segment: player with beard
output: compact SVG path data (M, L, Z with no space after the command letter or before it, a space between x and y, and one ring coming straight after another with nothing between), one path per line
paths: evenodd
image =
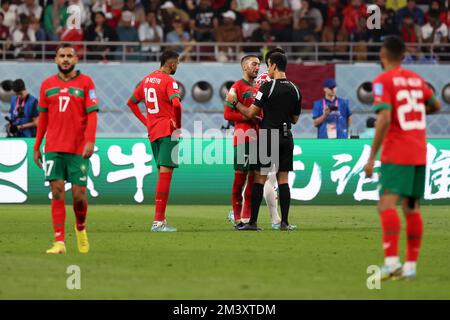
M155 195L155 210L154 221L150 231L155 232L173 232L178 230L166 224L166 215L165 213L168 200L173 171L173 169L178 167L178 148L179 138L176 130L181 128L182 111L178 86L177 82L169 75L175 75L179 61L179 54L173 51L165 51L161 56L161 61L160 68L146 76L137 86L133 94L128 101L128 105L131 110L147 129L154 158L158 168L158 178ZM142 114L138 105L142 100L145 104L146 108L146 117Z
M254 173L252 167L250 154L253 149L256 153L257 119L256 121L246 117L239 112L235 110L231 101L238 101L248 108L252 103L254 99L254 81L258 74L260 65L260 59L255 55L246 55L241 60L241 65L243 72L242 78L234 83L231 87L225 100L224 113L224 119L235 122L235 128L233 140L234 150L234 179L232 187L232 206L233 210L229 215L229 220L233 222L236 227L238 227L249 221L251 209L251 195L254 179ZM244 196L242 196L244 186L247 181L247 185L245 189Z
M44 167L45 175L45 180L50 182L52 195L51 208L55 239L53 246L46 252L50 254L61 254L66 253L65 240L65 221L66 217L65 204L65 181L70 182L72 186L73 207L76 218L75 228L78 248L81 253L86 253L90 250L86 230L87 200L86 191L87 179L89 172L89 158L94 151L97 122L98 101L96 96L94 83L90 77L75 69L78 59L74 48L68 44L64 44L57 48L55 62L58 66L59 72L43 81L40 91L40 97L38 103L39 116L36 139L34 147L34 160L40 168ZM44 162L40 149L44 136L46 136Z

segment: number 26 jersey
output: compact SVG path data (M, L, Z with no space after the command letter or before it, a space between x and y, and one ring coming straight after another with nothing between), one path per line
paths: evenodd
M420 76L413 72L400 67L396 67L381 74L373 80L374 106L376 112L382 109L387 109L391 111L391 122L382 144L381 157L381 162L385 163L405 165L426 165L426 103L432 103L435 98L432 91L424 80Z

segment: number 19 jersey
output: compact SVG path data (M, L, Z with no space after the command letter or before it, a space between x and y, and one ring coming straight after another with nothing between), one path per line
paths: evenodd
M48 78L41 84L38 108L39 112L48 112L48 122L45 145L45 152L61 152L81 155L86 142L85 139L85 132L87 125L87 114L94 111L98 111L98 101L96 96L94 83L90 77L77 71L76 77L67 81L62 79L58 75L54 75Z
M171 101L176 97L180 98L177 82L169 75L159 70L157 70L146 76L137 86L131 98L131 100L137 104L144 100L147 111L147 120L148 136L151 142L163 137L170 136L175 129L172 123L175 118L174 108L172 105Z
M426 109L425 104L432 102L435 98L432 91L427 84L420 76L413 72L400 67L396 67L381 74L375 78L373 82L374 102L375 112L384 109L391 110L391 122L386 136L383 141L381 153L381 162L386 163L404 165L426 165Z

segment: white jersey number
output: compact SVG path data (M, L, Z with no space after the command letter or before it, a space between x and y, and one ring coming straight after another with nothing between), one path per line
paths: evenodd
M65 112L68 106L70 99L70 97L66 96L59 96L59 112Z
M157 96L156 91L154 88L144 88L145 99L149 104L147 109L149 114L155 114L159 112L159 108ZM151 107L153 104L153 108Z
M422 130L426 128L426 109L424 104L419 102L418 100L423 98L423 91L419 90L400 90L397 94L396 98L398 102L405 101L407 102L398 107L397 112L400 125L401 128L406 131L413 130ZM413 119L407 120L407 115L413 113L420 113L420 119L414 117Z

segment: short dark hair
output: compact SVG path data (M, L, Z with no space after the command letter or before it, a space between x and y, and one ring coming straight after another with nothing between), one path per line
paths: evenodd
M386 37L383 43L383 46L386 50L389 58L397 61L402 60L404 54L406 50L406 47L404 42L400 37L391 35Z
M173 59L177 59L179 58L179 54L177 52L170 50L168 50L163 52L160 59L161 63L161 66L164 66L167 62L169 60Z
M268 61L270 58L272 54L277 53L285 54L285 52L282 48L278 47L275 48L270 50L269 50L264 57L264 58L266 65L268 65Z
M59 44L56 48L55 53L57 54L60 49L70 48L73 49L74 52L76 52L76 51L73 45L69 43L63 43Z
M26 89L24 81L21 79L16 79L12 84L12 89L15 93L19 93Z
M275 64L278 70L279 71L284 72L286 71L287 63L287 59L286 55L278 52L274 52L270 57L270 60L272 64Z
M253 54L248 54L250 55L246 55L242 57L241 61L241 65L243 65L248 59L252 58L256 58L260 59L259 58L258 56Z
M440 14L439 10L433 9L432 9L428 11L429 18L439 19Z

